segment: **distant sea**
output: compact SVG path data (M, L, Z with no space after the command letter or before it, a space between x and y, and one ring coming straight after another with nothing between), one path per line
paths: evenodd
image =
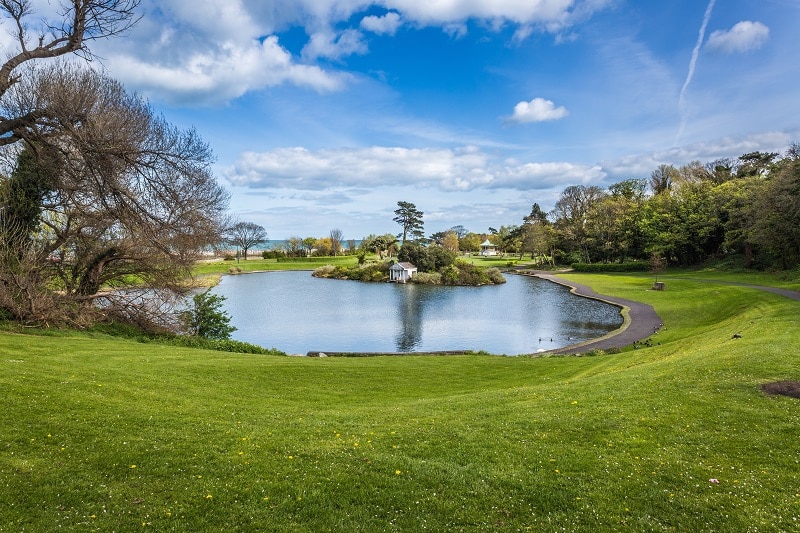
M254 248L251 250L256 251L271 250L277 247L283 246L287 243L285 239L270 239L263 245ZM344 239L342 243L343 248L347 250L349 243L349 239ZM360 246L362 239L353 239L356 248Z

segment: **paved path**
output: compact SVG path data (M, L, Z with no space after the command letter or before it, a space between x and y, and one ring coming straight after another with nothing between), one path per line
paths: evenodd
M571 288L571 292L577 295L606 302L621 307L624 321L621 327L605 336L598 339L545 352L555 354L570 354L585 353L592 350L604 350L627 346L645 339L656 333L663 324L661 319L650 305L626 299L598 294L589 287L542 271L528 270L519 270L517 274L536 276ZM691 279L691 281L697 281L738 286L769 292L800 301L800 291L734 282L713 280Z

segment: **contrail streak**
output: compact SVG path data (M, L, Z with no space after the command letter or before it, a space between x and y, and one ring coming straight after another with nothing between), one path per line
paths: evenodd
M685 127L687 118L685 107L685 94L693 77L700 49L704 40L705 31L711 16L716 0L710 0L706 10L702 24L700 28L697 42L693 50L688 72L687 76L679 96L679 112L681 116L681 121L679 130L674 143L676 147Z

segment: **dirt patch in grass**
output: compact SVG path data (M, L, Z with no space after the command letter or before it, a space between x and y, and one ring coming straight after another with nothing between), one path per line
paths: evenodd
M800 399L800 382L796 381L779 381L761 385L761 389L767 394L772 395L782 395Z

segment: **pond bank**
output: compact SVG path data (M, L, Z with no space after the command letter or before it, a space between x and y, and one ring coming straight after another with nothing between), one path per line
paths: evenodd
M572 293L582 297L600 301L614 305L620 308L624 323L617 329L600 338L552 350L545 352L552 354L580 354L595 350L606 350L614 348L621 348L646 339L658 332L663 323L653 307L644 303L617 297L598 294L588 286L561 278L548 272L533 270L517 270L515 274L538 277L570 288Z

